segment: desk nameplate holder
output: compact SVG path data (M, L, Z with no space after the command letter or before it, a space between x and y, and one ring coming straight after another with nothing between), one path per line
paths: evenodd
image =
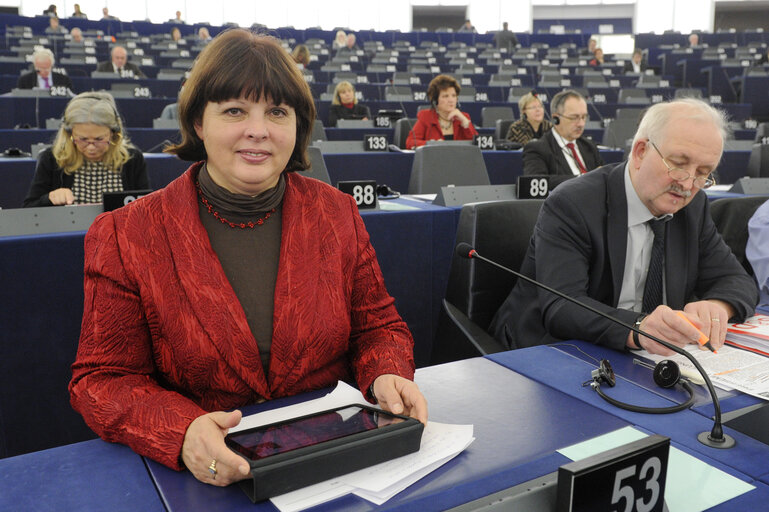
M516 199L516 185L472 185L470 186L443 186L437 194L433 204L444 206L462 206L469 203L480 202Z
M0 237L12 236L35 235L68 232L87 231L97 216L103 212L103 204L93 204L95 205L57 206L32 208L6 209L0 210Z
M597 510L643 510L649 512L663 512L667 510L664 498L670 442L670 438L656 434L583 459L561 466L558 472L558 491L556 512L587 512Z
M670 439L659 435L653 435L563 466L556 471L450 509L446 512L505 512L511 510L521 510L541 512L564 511L577 512L599 510L610 510L612 494L617 493L620 511L629 497L642 500L656 498L656 503L644 503L649 511L669 512L663 500ZM653 475L650 471L646 476L637 468L653 458L658 458L660 472ZM656 494L649 493L643 494L651 476L655 477L654 483L659 485ZM574 497L605 498L604 503L589 502L575 503ZM621 476L615 483L615 475L624 470ZM562 503L558 500L572 498L570 502ZM629 475L628 467L633 467L633 476Z

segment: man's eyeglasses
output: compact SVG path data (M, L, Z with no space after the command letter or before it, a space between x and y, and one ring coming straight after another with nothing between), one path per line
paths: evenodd
M704 189L714 186L716 182L712 175L703 176L691 175L685 170L681 168L671 166L662 154L654 142L649 140L649 142L658 154L667 168L669 176L676 181L685 181L693 177L693 184L699 188Z
M587 114L579 115L574 115L568 116L563 114L559 114L559 118L560 117L567 120L575 122L578 121L586 121L588 120L588 116Z
M72 141L80 148L85 148L91 145L97 148L101 148L107 146L110 142L109 137L101 137L93 139L90 139L82 137L71 137Z

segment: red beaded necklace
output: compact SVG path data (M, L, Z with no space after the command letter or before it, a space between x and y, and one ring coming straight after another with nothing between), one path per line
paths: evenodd
M196 182L196 187L199 198L208 211L210 213L218 220L222 223L228 225L232 228L239 228L243 229L247 228L252 229L257 226L261 226L264 222L270 218L271 214L275 212L275 208L266 213L263 218L257 219L255 222L253 221L237 223L229 221L220 215L218 211L215 211L210 203L204 196L199 182Z

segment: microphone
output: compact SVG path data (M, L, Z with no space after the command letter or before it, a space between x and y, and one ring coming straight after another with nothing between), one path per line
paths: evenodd
M697 369L703 378L712 398L714 409L714 424L711 432L701 432L697 437L698 441L709 447L723 449L732 448L736 443L734 438L724 433L722 426L720 404L714 388L707 374L698 361L690 353L675 345L662 340L635 327L611 316L591 306L569 296L532 278L508 268L480 255L471 245L465 242L460 242L456 247L455 252L458 256L469 259L477 258L479 260L496 267L566 300L621 326L646 337L687 358Z

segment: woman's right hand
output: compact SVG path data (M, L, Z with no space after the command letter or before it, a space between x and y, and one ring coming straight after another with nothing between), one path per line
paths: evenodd
M67 188L60 188L49 192L48 196L50 201L54 205L70 205L74 203L74 196L71 189Z
M202 482L217 486L225 486L244 479L250 476L250 467L247 461L228 448L224 442L224 437L228 434L229 429L238 425L241 419L241 412L237 410L229 413L218 412L209 413L198 417L190 424L185 434L182 450L182 458L185 465L196 478ZM209 469L214 460L217 474L213 475Z

